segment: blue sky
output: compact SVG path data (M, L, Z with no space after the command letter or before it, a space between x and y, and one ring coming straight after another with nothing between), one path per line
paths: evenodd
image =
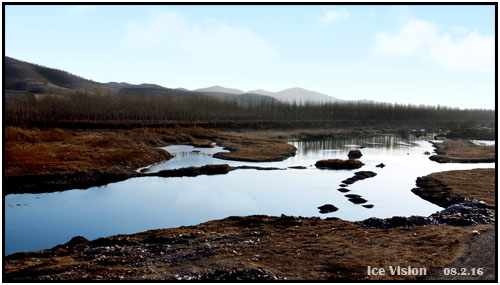
M365 99L388 102L453 106L454 107L495 109L494 78L494 6L435 6L358 5L278 6L122 6L5 6L5 54L18 59L61 69L99 82L120 81L132 83L155 83L172 88L182 87L192 89L216 85L245 90L260 89L278 91L292 87L302 87L346 100Z

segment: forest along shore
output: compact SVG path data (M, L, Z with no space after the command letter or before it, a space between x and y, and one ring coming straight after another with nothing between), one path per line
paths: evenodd
M294 138L304 139L309 138L364 136L379 134L383 132L395 132L396 129L388 128L382 130L378 129L356 127L325 130L311 129L258 131L258 130L239 131L229 130L219 130L196 127L153 128L121 129L46 129L13 127L7 126L5 130L5 182L4 195L15 193L35 193L59 191L78 188L83 189L123 180L137 176L136 169L173 158L170 154L159 147L175 144L189 144L201 147L211 147L213 142L230 150L230 153L219 153L215 157L222 159L257 162L278 161L294 155L297 149L283 140Z
M468 171L451 171L436 173L420 178L421 181L430 181L416 186L423 189L419 195L432 202L448 208L433 217L398 217L373 221L348 222L334 218L326 219L285 216L277 217L261 216L231 217L221 220L211 221L195 226L150 231L129 235L121 235L89 241L83 237L76 237L67 243L48 250L18 253L5 257L5 280L117 280L121 279L224 280L277 280L308 279L339 280L453 278L442 274L445 266L469 266L482 267L485 274L467 278L494 280L494 243L488 242L495 224L477 224L482 221L490 221L495 219L492 209L495 205L494 191L495 183L495 171L487 168ZM387 268L398 265L402 267L425 268L428 275L367 275L367 267ZM464 201L468 204L446 206L451 201ZM474 153L474 144L460 151ZM269 137L260 132L263 140ZM480 258L481 263L472 263ZM484 156L474 156L479 159Z

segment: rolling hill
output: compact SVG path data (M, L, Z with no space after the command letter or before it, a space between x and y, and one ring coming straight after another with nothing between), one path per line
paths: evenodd
M257 104L263 102L269 103L273 102L304 103L340 102L341 100L325 94L296 87L277 92L271 92L259 89L247 92L238 89L222 87L217 85L192 91L182 88L173 89L154 84L132 84L125 82L117 82L101 83L86 79L68 72L26 62L9 57L4 57L5 71L4 75L5 83L4 90L10 93L52 94L66 95L81 91L92 93L108 94L116 96L166 96L174 98L187 98L200 97L234 101L244 104Z
M68 72L38 65L26 62L9 57L5 57L4 60L5 71L4 75L5 83L4 89L10 95L16 92L23 93L27 92L33 94L52 94L65 95L72 94L78 91L83 91L89 93L100 93L109 94L115 96L167 96L173 98L188 98L199 97L235 101L241 104L245 104L265 102L278 102L274 98L257 94L235 94L234 90L227 90L221 87L207 88L207 91L191 91L181 88L174 89L168 88L155 84L140 84L136 85L124 82L117 82L101 83L86 79Z
M4 57L4 63L5 71L4 76L5 84L4 89L18 91L27 91L31 93L55 93L64 94L77 91L98 92L107 92L114 93L116 89L107 85L83 78L65 71L46 67L22 61L8 57Z

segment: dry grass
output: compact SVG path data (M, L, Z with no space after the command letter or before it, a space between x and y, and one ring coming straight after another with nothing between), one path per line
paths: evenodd
M109 171L125 171L154 163L171 157L167 152L158 149L150 142L141 140L124 132L97 131L93 132L87 131L75 131L27 129L6 127L6 134L5 153L6 159L6 176L14 176L36 174L70 173L74 172Z
M25 255L19 259L8 257L5 262L7 278L63 279L94 278L98 276L104 279L118 279L120 275L125 279L174 279L175 274L182 276L201 271L223 267L254 268L260 267L288 280L362 279L382 280L395 279L403 280L419 278L416 276L367 276L367 266L382 267L389 271L389 266L410 266L420 268L426 268L428 273L433 268L441 268L461 256L466 247L466 241L473 230L484 230L492 227L487 225L472 227L455 227L444 225L386 229L366 228L341 220L322 220L314 218L305 218L299 219L288 217L280 218L260 216L234 217L216 221L212 221L196 226L152 231L131 235L106 238L99 243L108 245L121 244L120 254L107 254L99 255L100 261L96 263L96 255L90 250L65 251L60 249ZM62 260L58 263L52 258L54 254L72 257L77 263L69 264ZM35 268L30 268L29 264L35 258L42 262ZM53 273L38 275L49 267ZM129 260L125 264L121 260ZM97 243L92 247L98 247Z
M7 176L38 175L61 173L88 172L96 171L105 172L127 172L133 169L146 166L170 158L169 154L157 147L173 144L191 144L199 146L210 147L213 140L229 148L233 151L224 155L227 159L260 161L273 160L281 160L295 153L294 147L278 139L271 139L260 136L255 137L247 134L229 133L196 127L156 128L143 128L128 130L70 130L52 129L44 130L32 128L5 127L5 149L6 163L5 168Z
M495 178L496 168L492 168L488 169L457 170L433 173L425 177L436 179L438 180L448 187L448 195L455 196L461 196L484 201L487 204L491 206L495 206Z
M446 158L458 160L471 159L495 159L495 146L482 146L476 145L466 140L445 140L444 142L434 145L437 147L436 152L439 156Z
M361 161L353 159L344 160L340 159L330 159L326 160L322 160L318 161L315 164L317 168L338 169L356 169L361 167L364 165Z

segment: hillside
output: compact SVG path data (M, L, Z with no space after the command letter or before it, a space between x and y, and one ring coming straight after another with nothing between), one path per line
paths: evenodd
M65 71L46 67L22 61L8 57L4 57L4 65L5 71L4 76L5 84L4 89L8 90L23 91L27 91L33 93L55 93L64 94L76 91L85 91L93 93L102 92L109 92L113 93L117 90L112 87L77 76Z
M271 97L254 94L237 95L245 92L216 86L202 89L207 91L191 91L181 88L176 89L166 88L156 84L150 84L146 83L137 85L124 82L117 82L101 83L83 78L65 71L46 67L22 61L9 57L4 57L5 72L4 76L5 82L6 98L16 98L17 95L23 95L25 91L29 93L38 94L46 94L50 93L55 94L65 95L73 93L77 91L84 91L88 93L96 93L115 94L119 96L137 96L141 97L162 96L166 96L172 98L214 98L226 101L235 101L240 104L257 104L263 102L277 102L277 100Z

